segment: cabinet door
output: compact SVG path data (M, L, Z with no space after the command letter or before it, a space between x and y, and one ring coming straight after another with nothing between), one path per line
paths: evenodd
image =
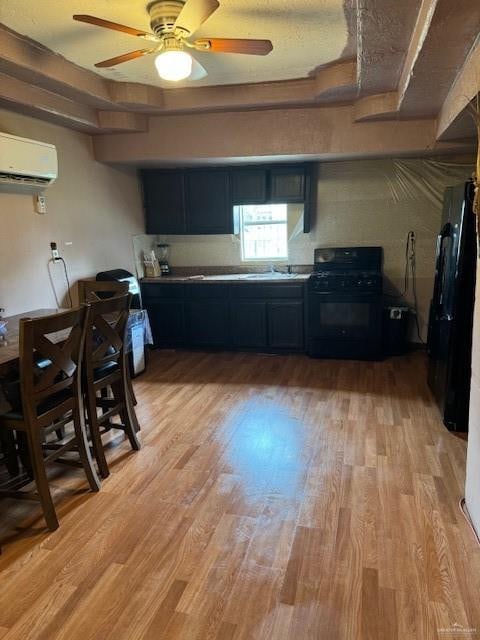
M273 348L284 349L302 349L304 345L304 332L303 301L286 301L282 302L269 302L267 310L268 318L268 330L269 346Z
M274 203L302 203L305 199L305 169L303 165L298 166L284 167L271 167L271 189L270 200Z
M146 222L146 234L186 234L186 229L184 186L184 171L143 170L142 176Z
M195 346L203 346L222 347L227 345L229 341L229 322L228 305L227 301L215 299L211 300L203 299L189 301L187 306L189 343Z
M267 344L266 309L266 303L259 301L231 301L231 320L232 342L234 346L239 347L265 348Z
M264 168L240 168L232 170L232 184L233 200L234 204L244 205L249 204L261 204L266 202L267 198L267 170Z
M193 234L228 234L233 233L233 209L230 194L230 176L228 170L194 170L186 172L187 218L187 232Z
M184 345L186 340L184 300L149 300L146 304L153 335L154 345L158 347L171 347Z

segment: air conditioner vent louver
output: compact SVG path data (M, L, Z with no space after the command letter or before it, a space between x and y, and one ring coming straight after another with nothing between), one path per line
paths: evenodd
M33 185L44 186L49 185L52 181L52 179L36 177L38 178L24 176L15 174L0 173L0 183L12 183L29 185Z

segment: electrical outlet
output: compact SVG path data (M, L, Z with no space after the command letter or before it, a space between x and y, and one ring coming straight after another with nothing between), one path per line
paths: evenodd
M51 242L50 245L52 258L55 262L56 261L60 259L60 254L57 247L57 243L55 242Z
M37 195L34 199L35 205L35 209L38 214L45 214L47 213L47 209L46 196L42 195Z

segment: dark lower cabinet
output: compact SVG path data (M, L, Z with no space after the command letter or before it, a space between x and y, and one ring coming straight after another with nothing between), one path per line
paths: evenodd
M303 301L292 300L288 301L268 302L267 307L269 346L274 349L287 349L298 350L304 348L304 330Z
M163 346L167 347L184 346L186 343L186 333L185 304L183 300L149 300L146 304L149 316L155 346Z
M182 285L145 283L142 287L144 305L149 314L155 347L183 347L248 349L262 351L304 351L304 318L303 285L278 283L270 285L256 284L198 284Z
M267 348L267 342L266 303L262 301L231 301L231 330L233 346L241 348Z
M189 342L192 346L201 346L222 347L227 346L230 340L228 302L223 300L217 300L202 299L198 300L191 300L186 303L187 315L187 326Z

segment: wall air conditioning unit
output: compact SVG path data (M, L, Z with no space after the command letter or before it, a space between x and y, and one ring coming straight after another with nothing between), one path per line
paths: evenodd
M53 145L7 134L0 132L0 191L5 191L17 193L39 193L55 182L58 174L57 148Z

